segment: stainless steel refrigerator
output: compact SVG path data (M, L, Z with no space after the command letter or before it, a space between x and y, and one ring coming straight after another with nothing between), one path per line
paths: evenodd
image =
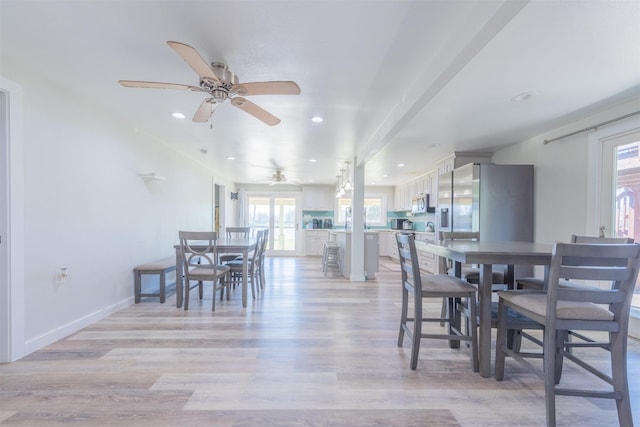
M474 164L472 163L455 169L447 175L440 175L438 212L440 216L439 220L440 230L451 231L479 231L481 240L502 241L533 241L534 235L534 170L533 165ZM527 273L525 269L518 266L516 276ZM451 189L447 198L447 188Z

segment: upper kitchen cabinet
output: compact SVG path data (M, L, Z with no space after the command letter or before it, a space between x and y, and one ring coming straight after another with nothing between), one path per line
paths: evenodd
M447 157L438 163L438 175L440 175L449 172L458 167L471 163L491 163L493 153L487 152L454 152L453 154Z
M302 192L302 210L319 211L333 211L335 198L333 192L333 188L329 186L304 186Z
M435 170L415 180L409 182L405 184L396 186L394 196L394 210L399 211L410 211L412 208L412 200L416 197L423 194L429 194L431 197L431 205L433 205L437 192L437 172Z

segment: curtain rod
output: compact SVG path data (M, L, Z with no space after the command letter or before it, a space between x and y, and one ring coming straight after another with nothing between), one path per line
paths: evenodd
M639 110L610 120L596 124L596 125L579 130L563 135L558 137L543 141L543 144L546 145L552 142L563 139L567 137L575 135L580 133L587 132L592 130L596 130L600 127L615 122L640 114L640 110Z

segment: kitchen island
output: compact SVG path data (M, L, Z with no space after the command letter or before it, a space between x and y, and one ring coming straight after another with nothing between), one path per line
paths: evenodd
M367 280L374 279L376 274L379 270L378 265L379 258L378 237L378 232L371 230L365 230L364 235L364 275ZM341 274L346 278L351 278L351 242L352 234L351 230L331 230L331 234L335 236L335 240L340 246L340 264Z

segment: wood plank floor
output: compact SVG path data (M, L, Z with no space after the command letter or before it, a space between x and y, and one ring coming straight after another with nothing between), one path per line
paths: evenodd
M211 313L211 288L201 303L194 289L189 312L175 308L175 295L161 305L156 298L148 298L17 362L0 365L0 424L8 426L52 426L66 424L85 426L498 426L540 426L545 424L542 382L534 375L523 372L514 362L508 361L506 379L502 383L471 372L467 349L451 350L445 341L423 340L417 371L409 370L409 345L397 348L400 294L398 265L384 261L375 280L359 283L322 275L319 258L267 258L267 290L243 310L239 288L229 300L216 303L216 313ZM559 426L601 426L618 425L614 402L582 398L558 397ZM634 418L640 422L640 343L629 339L629 366ZM583 381L570 364L562 380L568 383ZM437 302L427 307L437 313L441 305ZM598 361L608 362L603 351Z

